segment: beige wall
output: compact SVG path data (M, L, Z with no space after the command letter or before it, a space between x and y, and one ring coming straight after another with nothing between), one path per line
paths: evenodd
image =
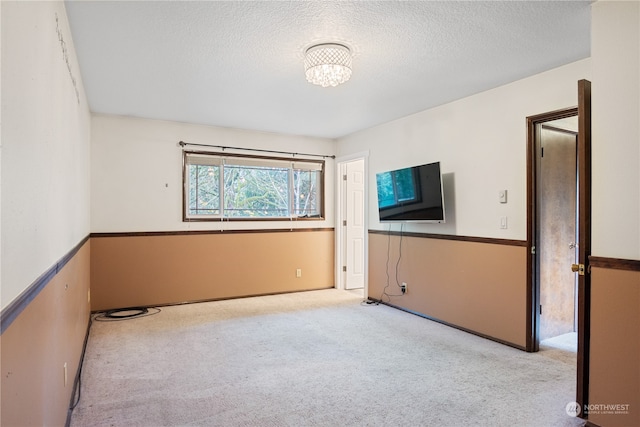
M90 232L89 160L90 116L83 90L63 1L39 1L35 2L1 1L2 21L0 26L3 40L2 53L2 101L1 106L2 163L1 220L0 301L3 309L28 288L37 278Z
M161 234L153 236L139 235L111 237L92 237L91 275L92 309L99 310L137 306L146 306L307 290L334 287L334 229L312 230L243 232L211 232L204 234ZM302 277L296 277L296 269L302 269Z
M590 374L589 405L628 405L629 414L608 414L603 408L592 407L588 418L592 422L602 426L640 426L640 271L632 271L601 268L592 268L592 288Z
M630 414L610 414L591 411L589 421L601 426L640 426L640 151L640 1L596 1L592 7L592 67L593 73L592 108L593 180L592 255L602 258L627 260L632 270L616 268L592 268L592 277L589 404L630 404Z
M334 228L334 160L326 157L324 184L325 220L285 221L205 221L183 222L182 217L183 184L182 179L182 151L178 141L235 147L331 155L335 154L335 140L182 123L166 121L93 114L91 121L91 232L137 232L252 229L305 228ZM221 151L200 147L186 147L203 151ZM243 152L236 149L229 152Z
M624 259L640 260L640 1L596 1L592 7L592 126L593 186L592 190L593 210L593 234L592 251L593 255Z
M390 238L386 234L369 233L369 297L382 300L391 304L521 348L526 347L526 267L527 247L510 245L406 236L402 236L402 255L398 264L400 237L395 235ZM407 282L406 295L389 297L383 295L388 273L390 284L386 289L387 294L402 295L396 283L396 263L398 282Z
M584 59L443 105L348 135L337 140L338 158L350 156L356 153L367 152L369 177L367 181L369 229L386 230L388 226L379 222L376 187L376 173L440 160L443 176L446 224L410 223L404 225L404 231L439 234L522 240L527 239L526 162L526 117L577 105L577 82L581 79L590 79L590 59ZM508 190L507 203L500 203L498 197L499 190ZM508 218L508 229L500 228L500 221L503 216ZM393 230L399 230L399 224L393 224Z
M1 398L0 425L5 426L59 426L64 425L89 319L88 301L90 244L85 242L78 253L74 248L90 234L90 116L64 4L60 1L1 1L0 5L2 46L1 57L2 103L1 214L0 304L2 309L1 366L0 378ZM55 272L73 252L73 258L60 269L48 283L44 284L42 277ZM65 388L63 367L66 362L68 382Z
M89 286L90 243L86 242L76 254L44 288L1 335L1 350L2 373L0 377L1 399L0 425L5 426L61 426L65 424L75 376L78 369L85 335L87 331L89 316L88 290ZM67 385L64 381L64 367L67 363Z

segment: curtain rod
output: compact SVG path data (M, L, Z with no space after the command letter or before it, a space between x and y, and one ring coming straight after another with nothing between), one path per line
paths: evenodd
M328 158L334 159L337 157L334 155L325 155L304 153L300 153L281 151L260 149L244 148L228 146L213 145L193 143L187 143L183 141L180 141L179 144L181 147L190 146L208 147L215 148L219 148L223 150L227 149L242 150L256 152L260 152L282 154L286 154L295 156L299 155L306 156Z

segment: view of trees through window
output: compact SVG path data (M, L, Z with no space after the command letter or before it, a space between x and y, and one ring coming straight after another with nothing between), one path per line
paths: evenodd
M318 217L322 216L321 207L321 193L322 163L317 163L293 161L287 162L253 158L249 161L234 158L222 159L218 157L207 159L201 155L191 158L187 155L186 167L187 189L187 218L267 218Z
M289 216L289 170L281 168L247 167L242 166L224 166L224 204L225 216L230 217L284 217Z
M220 203L219 184L217 180L219 172L219 167L210 165L189 165L188 174L189 172L189 213L195 215L219 215L220 211Z

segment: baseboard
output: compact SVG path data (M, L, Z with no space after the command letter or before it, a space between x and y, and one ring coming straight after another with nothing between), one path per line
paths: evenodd
M107 309L96 310L92 311L92 314L101 313L111 310L119 310L139 308L146 308L163 307L178 306L188 304L194 304L211 302L238 299L259 297L275 295L280 295L292 293L309 292L330 289L334 289L336 286L328 286L324 287L320 287L308 289L304 289L276 292L260 293L256 294L244 295L225 297L204 299L176 302L147 305L140 305L132 307L114 307Z
M422 313L411 310L385 302L384 301L372 298L368 298L371 300L405 312L442 324L462 331L468 333L505 345L524 351L527 351L526 347L503 340L489 335L483 334L479 332L450 323L437 318L432 317Z
M90 314L89 318L86 332L83 344L82 352L80 357L75 377L72 391L67 414L67 418L65 423L65 427L70 427L71 418L73 411L80 400L81 396L81 383L82 369L84 361L85 354L88 342L90 331L92 324L92 315Z

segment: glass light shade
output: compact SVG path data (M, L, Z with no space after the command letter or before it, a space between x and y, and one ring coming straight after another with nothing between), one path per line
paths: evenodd
M309 48L306 52L304 61L306 78L308 82L325 87L331 86L334 87L349 80L352 73L352 59L350 50L345 46L337 44L321 44Z

